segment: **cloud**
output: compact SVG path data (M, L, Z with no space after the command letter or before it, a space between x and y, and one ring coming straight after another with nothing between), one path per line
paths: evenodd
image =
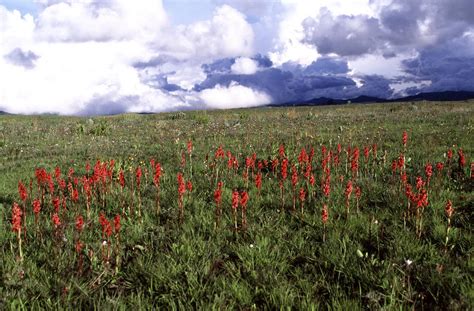
M258 68L258 63L253 60L249 58L245 57L241 57L236 59L234 64L230 68L233 74L253 74L257 72Z
M35 66L34 62L40 57L31 51L24 51L19 48L14 48L10 53L5 55L4 58L9 62L14 65L21 66L27 69L31 69Z
M46 7L39 13L37 22L39 38L49 41L59 41L76 42L89 41L132 40L139 40L150 41L158 38L162 29L167 24L167 15L160 0L141 0L139 5L127 0L101 1L77 1L70 0L61 2L57 1L45 3Z
M303 26L305 31L305 42L315 45L319 53L324 54L334 53L343 56L347 56L364 54L375 50L378 46L378 39L381 35L378 20L365 15L359 15L355 16L343 15L334 17L330 11L326 9L322 9L317 20L308 16L303 22Z
M272 101L271 97L265 93L251 89L251 88L240 85L235 82L231 82L228 86L217 85L213 88L203 90L199 95L200 99L205 103L206 107L217 109L224 109L242 107L250 107L259 106L271 103Z

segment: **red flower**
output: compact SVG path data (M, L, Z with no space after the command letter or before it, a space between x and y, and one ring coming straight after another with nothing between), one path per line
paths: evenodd
M452 202L449 200L448 200L445 207L445 212L448 218L451 218L452 214L453 214L454 210L452 206Z
M325 180L324 184L323 185L323 192L326 197L329 197L330 193L330 175L328 175Z
M313 174L311 174L309 180L310 185L313 186L315 185L315 178Z
M450 162L453 156L453 152L452 149L449 149L447 152L447 156L448 162Z
M154 178L154 182L156 186L159 186L160 182L160 180L162 172L161 165L160 163L156 163L154 166L155 170Z
M460 169L464 168L465 164L466 164L466 160L462 149L461 148L458 151L459 160L458 158L459 167L462 168Z
M80 253L81 252L84 245L83 244L79 239L75 244L75 249L77 253Z
M57 213L54 213L52 216L52 221L54 225L56 228L61 225L61 222L59 217Z
M187 181L186 187L189 192L192 192L193 188L192 182L191 181Z
M190 139L187 143L187 148L188 154L191 154L193 149L193 144L191 140Z
M120 231L121 225L121 218L119 214L117 214L114 218L114 230L117 235Z
M54 208L55 212L58 213L59 211L60 205L60 201L59 197L57 197L52 200L52 201Z
M27 198L27 192L26 188L22 183L20 180L18 183L18 190L20 197L23 202L25 202Z
M299 198L301 202L304 202L306 197L306 193L304 189L305 188L300 188L299 193Z
M80 214L76 219L75 226L77 231L80 232L83 230L84 223L83 218Z
M119 175L119 183L122 189L124 188L125 184L125 182L123 170L120 170Z
M40 200L36 199L33 202L33 211L36 216L40 211L41 209L41 205Z
M259 172L258 172L255 178L255 185L258 190L262 189L261 188L262 182L262 174Z
M364 148L364 157L366 162L368 161L369 155L369 148L370 147L366 146Z
M235 190L234 190L232 194L232 208L235 210L237 210L239 203L239 197L240 199L239 192Z
M284 181L287 177L288 161L286 158L284 160L283 158L281 169L282 178Z
M179 197L182 197L184 194L186 190L186 186L184 180L184 179L181 173L178 173L177 177L178 185L178 193Z
M328 220L328 208L326 204L323 205L322 213L321 215L323 224L326 224Z
M102 228L102 234L108 238L109 237L112 235L112 228L109 221L107 219L103 213L100 213L99 218L99 223L101 224Z
M220 180L218 183L218 186L214 193L214 199L216 203L216 205L220 205L222 201L222 189L221 191L222 186L222 182Z
M296 167L293 164L292 169L292 182L293 188L295 188L297 184L298 180L298 175Z
M220 145L216 151L215 154L215 159L223 158L222 159L225 157L225 153L222 147L222 145Z
M422 178L421 176L417 176L416 179L416 186L417 190L420 190L425 184L425 183Z
M355 190L355 194L358 200L359 198L360 200L361 194L361 188L358 186L356 186Z
M348 201L350 197L353 190L353 187L352 182L350 179L347 183L345 193L346 198Z
M406 147L408 136L406 131L403 131L402 138L402 143L404 147Z
M243 209L246 209L247 203L249 199L249 196L247 192L245 191L243 191L241 195L241 198L240 203Z
M141 168L139 165L136 170L136 183L138 188L140 187L142 172Z
M432 175L433 171L433 169L431 163L427 163L425 167L425 173L427 177L428 182L429 181Z
M279 154L280 158L284 158L285 156L285 149L283 144L282 143L279 147Z
M72 194L72 198L73 202L77 202L79 198L79 194L77 188L74 188Z
M351 169L353 173L356 173L358 171L359 165L359 149L356 147L353 151L351 165Z
M21 228L21 219L23 214L20 208L17 203L13 203L12 214L12 231L19 232L20 232Z
M436 168L438 172L441 172L443 170L444 166L445 165L441 162L439 162L436 164Z
M86 163L85 170L86 168L86 173L89 174L91 167L89 161L87 161Z

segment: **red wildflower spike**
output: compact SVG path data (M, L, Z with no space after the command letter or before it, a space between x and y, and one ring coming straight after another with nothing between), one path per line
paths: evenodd
M406 131L403 131L402 138L402 144L405 148L407 144L408 135Z
M123 189L125 185L125 181L124 174L123 170L120 170L119 175L119 183L122 189Z
M361 194L361 189L358 185L355 189L355 194L358 200L359 198L360 200Z
M458 158L459 167L462 169L465 167L466 161L465 156L462 149L460 148L458 151L459 160Z
M300 188L299 193L299 198L301 202L304 202L306 197L306 193L304 188Z
M40 200L36 199L33 202L33 211L36 216L36 218L39 213L41 209L41 205Z
M235 190L234 190L232 194L232 208L235 210L237 210L239 203L239 192Z
M326 224L328 220L328 208L326 204L324 204L323 207L321 216L323 224Z
M188 192L192 192L193 188L193 185L191 181L187 181L186 187L188 191Z
M52 221L55 227L56 228L61 225L61 222L59 217L57 213L54 213L52 216Z
M282 178L284 181L287 177L288 161L286 158L285 159L284 158L282 162L281 171Z
M184 179L181 173L179 173L177 174L178 188L178 193L179 197L182 197L184 194L186 190L186 186L184 180Z
M141 168L139 165L136 170L136 183L138 188L140 187L142 172Z
M425 167L425 172L427 179L428 184L430 180L433 172L433 169L431 163L427 163Z
M86 172L88 175L91 169L91 167L89 161L87 161L86 163L85 170L86 168Z
M216 205L220 205L222 201L222 189L221 191L222 186L222 182L219 181L218 184L218 186L214 193L214 198Z
M117 235L120 231L121 225L121 218L119 214L117 214L114 218L114 230Z
M256 188L260 191L262 183L262 176L261 172L258 172L255 178L255 184Z
M350 179L347 183L345 193L346 198L348 201L350 197L353 190L353 187L352 182Z
M293 164L292 169L292 184L293 188L295 188L297 184L298 180L298 173L296 168Z
M417 190L420 190L425 184L425 183L422 178L421 176L417 176L416 179L416 186Z
M445 207L445 212L447 217L450 218L451 218L452 214L453 214L454 210L452 206L452 202L449 200L448 200Z
M193 149L193 144L191 140L190 139L187 143L187 148L188 154L191 154Z
M450 162L453 156L453 152L452 149L449 149L447 152L447 157L448 163Z
M28 194L27 196L27 191L25 186L23 185L21 181L19 181L18 184L18 191L21 199L24 203L26 201Z
M83 230L84 223L83 218L80 214L76 219L75 226L77 231L80 232Z
M436 164L436 168L439 173L443 170L444 166L445 165L441 162L437 162Z
M283 144L282 143L279 147L279 154L280 158L285 158L285 148Z
M243 209L246 209L247 203L249 199L249 196L247 192L245 191L243 191L241 195L240 205L241 205Z
M154 179L153 178L155 186L159 186L160 182L160 180L162 172L161 165L160 163L156 163L154 167L155 168Z
M309 180L310 185L313 186L315 185L315 178L313 174L311 174Z
M12 231L16 232L20 232L21 228L21 224L22 218L23 213L21 209L18 205L17 203L13 203L12 214Z
M55 197L52 201L55 212L58 213L59 211L60 205L60 201L59 197Z

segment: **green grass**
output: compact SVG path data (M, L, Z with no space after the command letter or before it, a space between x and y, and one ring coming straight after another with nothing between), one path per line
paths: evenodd
M362 105L169 113L152 115L128 115L85 118L49 116L0 116L0 309L88 308L127 309L131 307L173 309L274 309L288 307L305 310L316 309L470 309L474 308L473 207L473 180L469 177L474 147L474 107L472 102L447 103ZM230 204L232 188L245 189L242 175L246 157L255 152L258 159L270 159L278 156L278 146L284 144L290 162L295 163L301 148L315 148L314 170L318 186L321 176L321 145L335 151L337 143L361 148L360 162L363 170L363 147L378 144L378 164L373 166L376 176L362 173L355 182L362 190L359 214L355 210L355 198L351 198L351 215L345 218L344 188L349 175L341 167L332 169L331 194L325 242L321 219L322 197L320 186L316 187L317 199L305 202L304 218L297 212L291 212L291 169L286 187L285 207L281 207L279 181L270 173L264 176L260 199L252 182L249 183L248 230L234 231ZM124 194L126 199L119 245L107 265L101 258L102 241L98 215L102 209L109 219L122 211L123 198L115 181L108 196L105 210L97 197L92 202L92 217L80 237L84 243L82 272L78 271L78 255L73 247L78 235L74 228L74 218L79 213L86 217L84 197L74 207L68 200L68 211L60 213L63 225L55 231L51 221L52 204L46 202L40 214L39 225L35 226L31 205L32 199L38 197L34 172L40 166L51 172L59 165L65 179L69 168L74 168L76 177L84 175L86 160L93 166L97 160L116 160L114 179L120 167L124 170L127 184ZM425 163L446 162L445 154L450 147L454 152L453 162L438 179L435 168L429 191L429 204L424 211L421 238L416 233L414 219L403 220L406 200L397 177L392 176L391 163L402 152L401 137L404 130L408 131L407 172L412 185L417 175L424 176ZM228 175L223 163L219 175L224 184L222 205L224 212L221 229L214 229L214 171L208 168L219 145L235 154L240 162L239 176ZM27 234L23 241L24 261L19 260L16 234L11 231L11 210L13 202L21 203L17 189L19 179L29 186L30 179L33 184L27 203ZM179 224L176 173L181 170L193 183L193 193L185 198L185 220ZM143 218L127 211L130 204L136 211L137 197L132 186L134 171L139 164L145 170L141 190ZM161 212L157 215L155 204L156 192L149 163L151 157L162 164ZM455 208L447 251L444 244L447 224L444 208L448 198ZM193 140L192 177L189 160L182 170L180 162L188 140ZM462 147L468 161L463 172L457 168L457 150ZM341 174L345 182L337 181ZM344 166L344 150L341 157Z

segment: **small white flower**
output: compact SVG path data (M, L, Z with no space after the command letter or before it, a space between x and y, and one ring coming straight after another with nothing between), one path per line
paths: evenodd
M377 225L378 224L378 220L375 220L374 223L375 224Z
M107 241L104 240L102 243L102 245L105 245L103 246L107 245Z
M414 261L408 259L406 260L405 261L406 266L410 266L413 262Z
M253 248L255 246L252 244L250 244L250 248Z

